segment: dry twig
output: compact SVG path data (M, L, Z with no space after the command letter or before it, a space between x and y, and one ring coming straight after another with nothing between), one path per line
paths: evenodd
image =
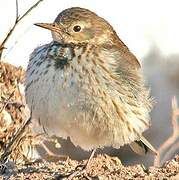
M4 150L4 152L1 156L0 158L0 162L3 163L5 160L6 162L6 160L11 153L14 148L17 147L18 144L21 138L23 133L31 121L31 114L30 116L27 121L26 121L22 127L23 128L19 128L18 130L11 140L7 145Z
M172 135L160 146L158 150L158 154L155 159L154 162L154 166L158 167L162 165L166 160L170 158L171 154L173 154L179 147L179 143L177 143L177 141L179 137L179 126L177 120L177 119L179 116L179 109L177 103L177 101L175 95L172 99L172 115L171 119L173 131ZM166 153L167 148L168 150ZM163 157L161 156L163 155ZM162 160L161 158L162 157Z
M0 45L0 59L1 61L3 50L5 49L5 45L9 38L10 38L16 27L30 12L40 4L40 2L44 1L43 0L39 0L33 5L21 16L20 16L18 11L19 9L18 4L18 0L16 0L16 18L14 24L7 34L6 36Z
M12 97L13 97L15 90L13 90L13 91L9 96L4 104L0 110L0 113L5 109L9 102Z

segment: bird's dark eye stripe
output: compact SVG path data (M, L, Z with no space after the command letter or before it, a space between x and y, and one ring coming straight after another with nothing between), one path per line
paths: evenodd
M73 29L75 32L79 32L81 29L82 28L78 25L75 25L73 28Z

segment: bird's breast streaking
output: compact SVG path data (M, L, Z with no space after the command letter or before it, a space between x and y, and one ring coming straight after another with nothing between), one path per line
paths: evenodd
M119 38L110 24L105 20L89 10L81 8L70 8L60 13L54 23L38 23L37 25L52 31L53 42L37 48L32 54L28 66L26 76L26 96L27 102L32 112L33 118L39 121L49 135L57 135L65 138L69 136L74 144L88 150L100 147L111 146L118 148L125 144L129 144L134 141L143 139L142 134L149 126L150 122L149 113L151 109L151 99L149 96L149 91L145 88L143 78L140 71L140 66L136 58ZM148 141L142 141L143 145Z

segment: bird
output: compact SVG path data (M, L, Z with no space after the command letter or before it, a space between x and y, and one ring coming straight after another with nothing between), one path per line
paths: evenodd
M37 47L30 56L25 79L25 90L26 102L31 110L32 118L40 124L43 128L45 133L51 136L55 135L65 139L69 137L74 145L78 146L87 151L91 151L100 148L108 147L119 148L128 143L134 151L140 154L146 154L149 150L156 154L157 150L144 138L143 132L149 128L151 124L151 120L149 114L153 106L153 100L150 94L150 90L146 87L140 64L136 57L122 41L113 28L107 21L93 12L87 9L79 7L72 7L61 11L53 23L36 23L35 25L51 31L53 42Z

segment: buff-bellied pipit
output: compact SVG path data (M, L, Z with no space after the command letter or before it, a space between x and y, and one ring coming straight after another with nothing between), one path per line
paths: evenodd
M149 127L150 123L149 113L151 109L151 100L149 96L149 91L145 88L139 62L122 41L121 41L112 27L108 22L94 13L86 9L75 7L63 11L59 14L54 23L39 23L35 25L51 30L53 39L51 43L42 46L35 49L30 58L26 75L26 95L27 103L32 111L32 118L38 120L48 134L59 136L65 138L70 137L71 141L85 150L91 150L107 146L111 146L117 148L126 144L130 144L133 150L140 153L146 152L148 148L155 152L155 150L150 144L141 134Z

